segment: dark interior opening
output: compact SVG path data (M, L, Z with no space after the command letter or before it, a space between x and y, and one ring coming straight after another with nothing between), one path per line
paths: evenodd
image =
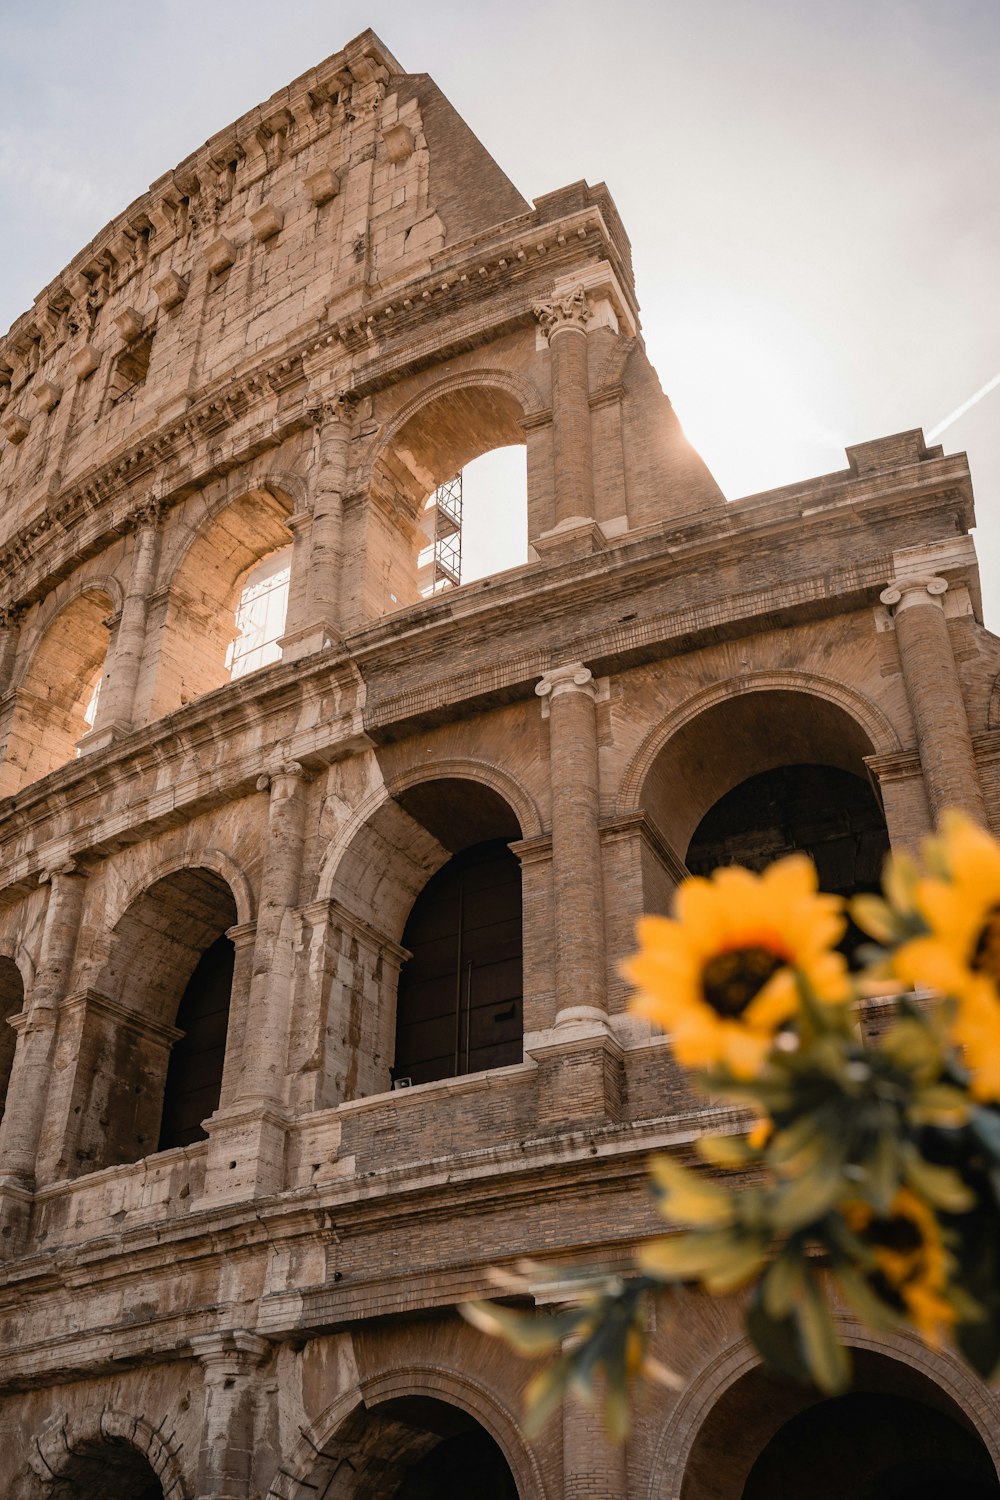
M920 1402L887 1393L858 1392L823 1401L792 1418L772 1437L751 1468L742 1500L781 1500L790 1495L809 1495L810 1500L838 1500L847 1495L863 1500L980 1500L1000 1496L1000 1484L988 1453L979 1438L945 1414Z
M117 1500L163 1500L163 1488L147 1458L122 1439L109 1439L85 1443L74 1449L71 1460L53 1484L50 1492L54 1500L104 1500L112 1495Z
M522 1056L522 908L520 864L503 839L494 839L475 845L454 856L429 881L413 905L401 941L413 956L403 965L398 988L394 1081L406 1079L415 1084L518 1063Z
M208 1138L202 1124L217 1108L220 1100L235 955L232 941L223 935L208 947L198 961L179 1004L175 1025L185 1033L172 1047L168 1066L158 1151L183 1146Z
M808 854L816 863L820 890L845 897L879 889L883 864L890 847L882 810L869 784L859 776L828 765L800 764L775 768L748 778L723 796L707 813L693 834L685 863L692 874L706 876L720 866L735 864L759 871L773 861L796 851ZM852 922L841 946L850 957L864 937Z
M0 1120L4 1111L13 1063L16 1044L16 1033L9 1023L11 1017L18 1015L23 1010L24 992L20 972L14 961L6 957L0 957Z

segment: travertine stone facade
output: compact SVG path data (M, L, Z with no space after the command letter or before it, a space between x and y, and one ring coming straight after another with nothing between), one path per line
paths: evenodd
M719 1119L677 1075L666 1040L628 1016L617 967L642 909L662 910L707 833L777 853L774 829L740 825L726 800L796 766L868 803L864 827L831 789L807 809L838 889L857 881L870 822L908 846L952 803L1000 825L1000 646L981 626L968 466L911 431L849 449L843 471L728 504L685 439L643 351L628 241L606 187L576 183L527 204L425 75L408 75L369 32L213 138L104 229L0 342L0 995L6 1108L0 1130L0 1494L13 1497L381 1497L434 1495L737 1498L765 1449L795 1469L785 1437L809 1398L762 1386L734 1307L680 1295L658 1310L657 1349L686 1383L641 1405L628 1447L614 1450L575 1408L530 1441L520 1423L526 1367L457 1319L456 1302L489 1291L488 1266L534 1258L539 1306L559 1303L574 1265L619 1265L657 1223L643 1184L650 1149L685 1151ZM483 1025L523 1018L521 1061L474 1072L456 1062L430 1081L402 1088L396 998L429 884L458 854L509 846L520 863L522 997ZM437 485L483 451L526 445L529 558L523 567L426 599L417 590L421 507ZM856 1334L861 1388L929 1411L989 1466L1000 1451L998 1404L949 1357ZM235 606L248 573L286 547L292 566L280 660L230 681ZM157 1150L179 1095L177 1060L196 1049L214 1093L190 1139ZM184 1007L213 985L229 999L221 1037L205 1041ZM844 1494L872 1475L828 1471Z

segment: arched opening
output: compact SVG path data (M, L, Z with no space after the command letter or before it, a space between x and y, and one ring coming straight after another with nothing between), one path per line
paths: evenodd
M716 704L682 726L654 759L642 789L641 804L663 843L694 874L706 874L722 864L742 864L757 871L775 859L799 849L815 859L822 889L845 896L876 887L889 845L883 813L867 775L864 760L874 749L863 728L841 706L804 692L771 690L741 694ZM648 910L668 910L673 892L673 878L663 862L650 856L644 871L644 896Z
M157 1476L148 1459L123 1439L112 1438L81 1443L74 1448L66 1464L46 1489L46 1494L53 1500L104 1500L111 1495L117 1500L163 1500L164 1492Z
M109 594L96 588L80 594L56 615L37 645L16 694L16 703L7 743L0 791L12 793L74 759L78 743L93 726L99 688L105 672L109 641L107 621L115 609Z
M234 969L234 947L225 932L237 922L236 904L228 884L213 871L201 867L179 870L158 880L133 901L114 929L109 955L87 1007L77 1077L77 1143L72 1172L137 1160L153 1151L191 1144L206 1137L202 1122L219 1107Z
M4 1112L13 1063L16 1044L16 1034L9 1021L23 1011L24 989L20 971L16 963L6 956L0 956L0 1120Z
M850 1394L824 1399L818 1393L782 1383L757 1367L730 1386L706 1417L692 1447L681 1488L681 1500L785 1500L786 1495L809 1495L810 1500L840 1500L847 1495L863 1500L983 1500L1000 1495L1000 1486L992 1457L969 1418L951 1398L925 1374L883 1355L854 1350L855 1376Z
M287 604L290 536L285 505L268 491L252 491L229 505L199 531L185 552L171 582L151 714L155 718L281 657L276 643L282 632Z
M523 1050L521 869L510 844L523 836L518 816L503 795L479 781L452 776L418 782L388 799L359 831L339 859L328 892L350 916L350 926L332 936L338 952L327 1011L341 1018L325 1053L329 1079L324 1097L331 1101L380 1093L407 1080L414 1084L520 1062Z
M522 924L520 864L503 839L480 842L452 857L427 883L410 912L401 943L411 954L401 972L397 996L395 1063L393 1073L396 1088L405 1080L417 1084L518 1063L522 1057Z
M330 1500L452 1500L518 1500L518 1491L511 1469L498 1443L475 1418L461 1408L436 1398L413 1395L393 1398L370 1408L359 1407L323 1446L322 1454L306 1484Z
M398 520L399 551L385 608L395 608L440 591L523 563L527 557L527 477L523 412L516 398L501 385L479 384L448 390L423 405L389 437L378 457L372 473L372 492ZM450 484L460 475L460 495Z

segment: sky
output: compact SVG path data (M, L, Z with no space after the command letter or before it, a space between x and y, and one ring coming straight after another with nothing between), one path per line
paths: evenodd
M844 467L843 446L919 425L930 435L985 387L987 392L939 433L947 452L968 452L975 488L987 623L1000 632L1000 381L1000 257L1000 0L615 0L615 4L464 0L156 0L0 0L0 327L5 329L108 220L216 131L370 26L409 72L429 72L527 198L581 178L608 183L633 243L637 287L647 348L687 432L730 499Z

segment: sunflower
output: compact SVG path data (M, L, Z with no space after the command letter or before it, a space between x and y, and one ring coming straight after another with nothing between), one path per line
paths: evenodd
M952 1039L962 1047L972 1078L970 1089L979 1100L1000 1099L1000 844L964 815L954 811L943 814L941 836L927 844L927 860L934 872L917 879L909 897L927 932L902 944L891 958L894 971L906 984L928 986L956 1001L951 1030Z
M839 898L818 894L815 867L805 855L793 855L770 866L761 876L739 867L719 869L709 878L691 877L678 888L674 919L645 917L636 926L640 949L623 967L623 973L638 989L630 1007L670 1033L676 1058L687 1067L723 1064L738 1078L757 1076L777 1033L795 1014L799 1005L798 976L802 976L821 1001L839 1002L848 998L846 961L833 948L845 929Z
M944 1245L937 1219L929 1206L910 1189L900 1187L892 1201L888 1215L879 1217L868 1203L856 1202L845 1204L842 1211L848 1225L871 1250L875 1266L868 1276L869 1284L882 1301L906 1315L928 1343L939 1347L944 1332L956 1321L956 1310L945 1297L952 1261Z

